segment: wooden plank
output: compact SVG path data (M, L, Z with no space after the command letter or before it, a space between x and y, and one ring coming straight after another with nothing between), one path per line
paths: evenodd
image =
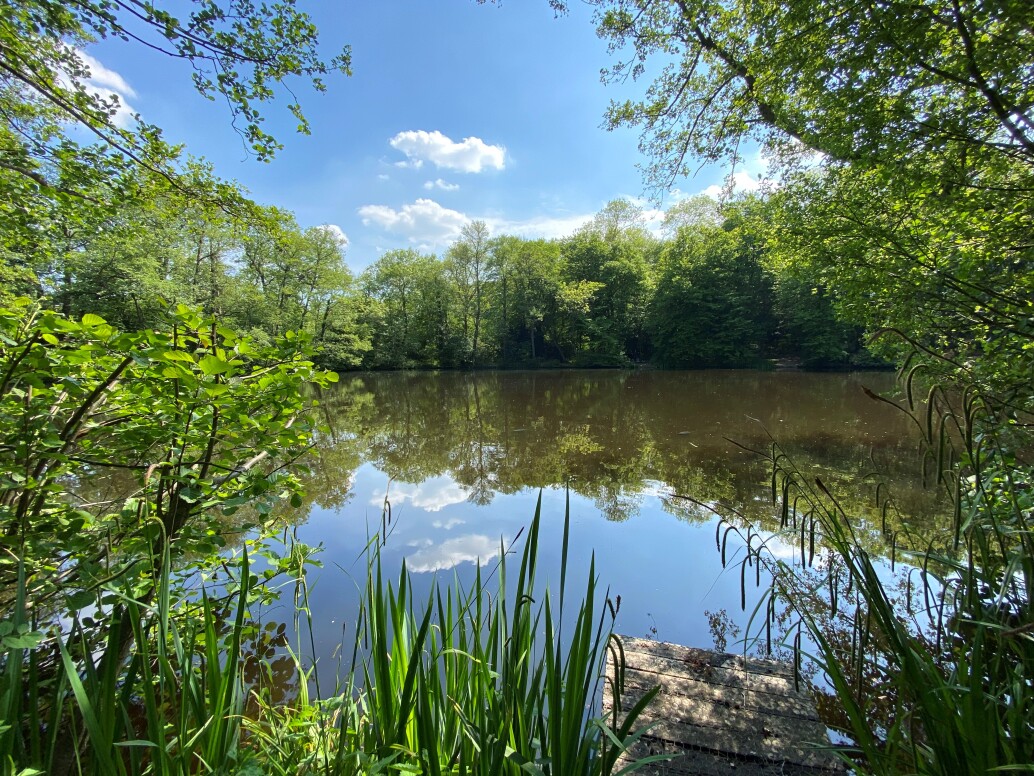
M760 760L783 763L789 766L799 765L814 768L822 768L830 763L829 755L825 752L807 747L804 739L778 735L764 724L759 722L758 727L752 730L746 728L734 729L718 724L699 724L685 718L672 718L667 707L653 713L647 712L641 716L640 721L643 725L654 725L649 732L650 738L672 742L688 748L714 752L740 759Z
M769 692L780 696L794 692L792 676L774 675L766 672L756 673L750 670L750 662L745 666L736 664L737 656L729 656L735 660L709 663L696 660L694 655L682 659L664 656L641 650L625 650L626 667L630 666L638 670L668 676L679 676L704 680L710 683L735 688L748 689L758 692Z
M780 696L776 694L718 684L711 684L704 680L647 672L625 667L625 689L638 697L644 691L661 684L661 695L695 697L722 704L734 709L745 708L754 710L758 713L807 719L819 720L812 698L795 695ZM607 675L613 682L613 672Z
M651 685L660 684L665 687L665 691L674 694L699 694L712 695L719 699L764 708L773 713L791 713L800 716L816 717L813 700L803 684L798 692L791 681L767 676L758 676L728 669L716 669L708 671L685 670L682 664L670 666L658 663L644 655L628 654L624 674L625 683L636 685Z
M745 732L762 731L767 735L780 736L802 742L824 742L827 738L825 726L815 717L803 717L790 714L776 714L741 704L699 695L670 695L661 691L654 703L655 707L664 709L665 715L674 720L702 726L718 727L733 732ZM624 710L628 708L639 700L649 688L630 688L627 684L622 698ZM609 709L609 698L605 708Z
M665 642L654 641L647 639L621 636L623 647L626 652L644 652L657 657L666 657L684 661L690 658L709 661L717 661L728 667L736 666L741 669L745 665L750 672L775 676L783 676L793 680L793 667L775 659L748 657L745 662L743 656L731 653L722 653Z
M652 727L630 754L635 757L658 752L678 754L673 761L652 765L640 772L646 775L723 774L734 768L738 774L820 774L841 770L833 753L815 747L828 742L825 726L821 723L809 693L794 688L792 666L772 660L757 660L659 642L621 637L625 656L624 684L621 707L625 711L658 684L662 688L639 722ZM608 654L607 671L608 686L604 695L604 712L612 711L612 689L616 670Z
M650 755L661 754L671 756L669 760L650 764L635 771L637 776L727 776L732 773L738 776L832 776L828 768L811 768L803 765L789 766L785 763L735 757L726 753L689 749L670 742L651 740L636 742L625 757L619 758L617 771L634 761Z

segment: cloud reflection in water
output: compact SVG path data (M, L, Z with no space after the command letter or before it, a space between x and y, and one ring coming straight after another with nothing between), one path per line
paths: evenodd
M406 558L407 567L413 572L418 573L449 569L465 562L485 564L497 556L500 549L500 539L478 534L469 534L449 539L437 545L433 544L421 548Z
M391 485L389 500L396 507L407 502L420 509L430 512L437 512L450 505L466 502L471 492L446 474L426 480L419 484L399 482ZM369 502L377 506L381 506L383 497L377 495Z

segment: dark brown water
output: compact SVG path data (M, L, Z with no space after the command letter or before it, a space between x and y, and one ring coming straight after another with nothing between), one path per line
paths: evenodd
M877 481L888 483L913 528L939 519L935 495L919 486L917 442L905 415L866 396L864 389L892 395L894 376L882 373L844 374L768 373L745 371L567 371L563 372L401 373L347 375L320 399L330 431L320 445L317 468L310 483L311 510L298 535L308 544L322 544L324 568L314 573L313 606L318 653L327 658L342 639L348 642L366 566L360 556L370 534L381 531L384 500L391 502L392 519L382 556L389 573L405 560L419 581L438 571L468 581L477 564L493 564L502 541L507 543L530 521L541 493L544 525L541 567L548 570L558 557L566 494L570 492L573 570L582 579L594 554L601 584L623 599L617 630L702 647L713 646L706 613L724 611L742 620L739 574L723 571L715 545L715 514L709 508L746 517L769 532L776 529L765 459L749 449L765 451L776 441L801 469L824 478L860 525L877 521L873 495Z

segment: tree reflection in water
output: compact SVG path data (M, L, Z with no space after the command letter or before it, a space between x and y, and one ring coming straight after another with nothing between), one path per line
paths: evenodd
M867 397L862 387L884 394L894 391L894 375L879 373L850 374L768 373L740 371L665 372L651 371L606 371L348 374L318 397L327 430L318 441L306 504L293 517L306 544L324 544L324 569L315 576L312 594L315 652L333 665L331 657L354 637L350 626L360 605L364 544L373 533L390 533L381 553L389 579L405 561L418 587L442 571L468 584L479 564L488 574L500 550L530 521L539 489L543 490L543 572L548 574L549 554L563 539L556 531L569 487L572 507L572 563L586 566L594 553L602 581L623 598L621 630L707 648L712 644L706 611L741 617L740 573L724 574L714 543L714 508L750 520L767 538L779 531L779 513L771 500L768 462L748 449L769 450L774 438L803 471L819 474L855 518L857 530L873 527L872 553L882 552L882 515L874 500L876 482L893 495L915 534L942 512L937 493L920 486L918 446L904 415ZM392 524L381 523L381 509L386 496L392 507ZM747 614L760 593L751 572ZM770 539L770 547L793 553L793 546ZM730 561L743 549L729 546Z
M341 483L349 483L353 470L340 468L370 462L396 482L418 484L446 474L462 488L471 503L488 506L496 495L562 485L592 501L606 519L620 521L637 515L646 496L660 496L667 512L688 521L710 520L712 514L690 501L671 497L683 493L698 502L724 504L755 520L768 521L765 461L742 448L768 449L773 439L793 455L800 468L820 472L862 516L873 516L871 490L878 477L894 486L897 500L914 522L937 512L936 497L915 484L916 444L902 415L864 395L863 386L878 393L893 391L893 376L884 373L832 374L731 371L668 372L650 371L611 371L428 373L375 373L347 376L321 396L321 409L332 431L318 443L319 463L311 483L313 501L327 508L341 504Z

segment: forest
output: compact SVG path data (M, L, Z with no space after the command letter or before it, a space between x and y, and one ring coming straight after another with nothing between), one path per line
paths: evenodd
M496 234L474 219L439 257L409 247L385 252L355 278L334 228L300 226L290 212L258 202L145 120L120 121L118 98L87 87L87 44L101 39L146 48L188 65L196 91L225 105L231 123L258 162L282 151L264 116L278 102L303 133L310 127L292 84L321 93L355 66L350 48L328 53L311 18L295 3L0 0L0 760L4 774L250 773L609 774L636 738L636 717L658 691L648 692L623 720L587 718L615 607L601 597L594 568L581 588L535 589L539 514L531 519L517 574L480 577L470 591L436 587L427 601L415 601L408 572L386 581L372 541L351 669L326 696L304 654L308 571L319 559L275 518L305 504L306 459L326 431L311 399L348 369L586 366L756 367L777 359L824 369L894 362L901 382L896 404L924 441L916 465L953 506L938 531L915 533L887 490L875 489L875 513L895 511L894 532L877 537L910 566L905 595L923 601L922 619L891 585L833 486L773 443L758 453L771 481L771 524L822 549L811 569L769 555L748 515L720 515L772 581L762 629L779 617L798 661L803 632L840 710L841 758L860 772L958 774L1029 768L1034 759L1034 462L1034 7L1026 0L790 0L591 0L599 37L609 46L604 81L639 93L612 101L604 126L639 130L647 186L660 195L706 162L735 169L749 143L764 149L778 182L754 196L680 200L669 208L659 237L630 200L615 200L568 238L549 241ZM298 638L288 647L299 697L284 706L244 680L242 644L255 637L251 608L290 595ZM84 498L110 479L132 481L130 493ZM567 612L569 641L557 640L553 612ZM850 623L838 632L829 625L838 610Z
M647 229L641 206L617 199L569 238L550 240L490 235L484 221L471 221L441 257L409 248L387 250L356 278L347 268L342 238L327 227L300 228L292 215L274 207L261 207L213 175L210 168L192 161L185 170L193 186L216 189L233 198L233 211L188 197L153 175L133 182L133 200L110 201L111 210L54 214L59 221L76 218L42 254L39 243L7 244L7 271L22 280L8 284L5 294L38 297L67 316L94 314L127 331L156 326L169 305L185 304L267 344L290 330L310 336L317 364L333 370L504 367L619 367L650 362L670 368L758 367L777 357L808 368L862 368L883 363L864 350L861 326L842 322L835 314L832 297L819 275L779 266L769 259L765 246L774 204L760 198L744 198L722 205L704 195L680 201L667 210L660 237Z

